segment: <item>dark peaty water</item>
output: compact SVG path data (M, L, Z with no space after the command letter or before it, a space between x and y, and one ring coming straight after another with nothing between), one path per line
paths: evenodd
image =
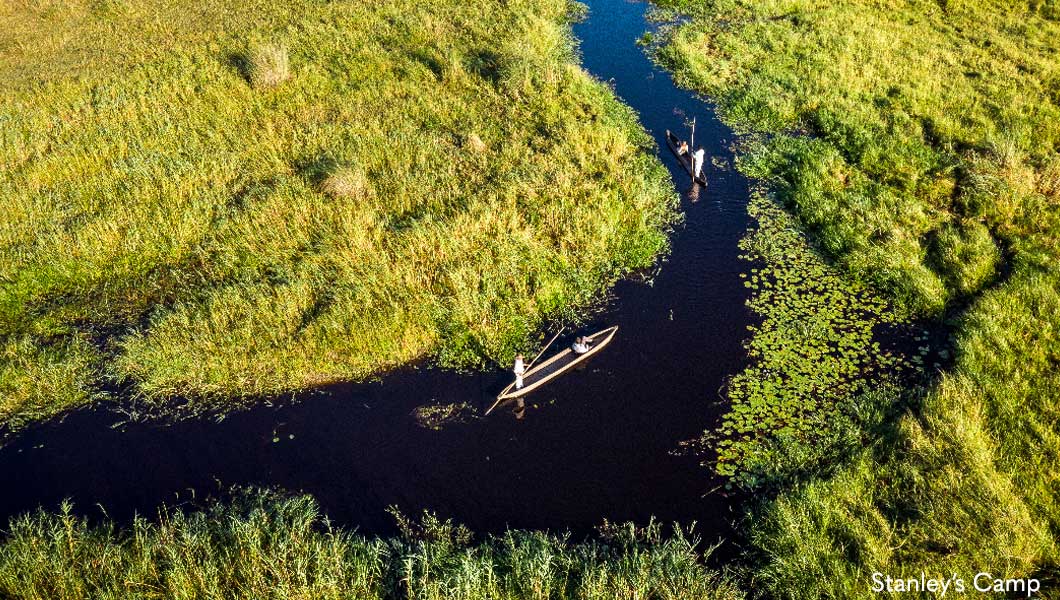
M634 41L646 30L645 4L616 0L592 0L589 19L575 26L585 67L602 80L611 81L617 94L640 113L685 199L686 223L673 237L673 250L651 285L629 281L617 285L612 303L585 332L615 323L621 327L614 341L586 365L528 397L525 418L517 420L508 408L436 431L421 427L411 415L414 408L427 403L468 402L480 412L511 379L507 370L468 375L430 369L403 369L385 376L381 383L339 386L282 407L261 406L228 416L223 422L191 419L171 424L134 424L115 429L119 416L104 409L83 410L24 432L0 451L0 521L38 506L52 507L68 497L87 515L103 507L114 518L127 519L135 512L153 516L161 503L172 504L237 484L273 486L313 494L333 521L371 533L388 533L394 528L385 508L392 503L411 513L425 507L484 532L511 527L587 531L605 519L645 522L651 515L666 521L699 522L698 531L712 538L728 530L731 512L725 498L707 492L719 483L693 457L672 455L680 440L696 437L717 421L720 386L741 366L747 313L736 244L746 227L747 183L737 173L708 170L710 184L693 204L687 194L690 181L665 147L664 130L683 131L685 115L698 117L697 143L703 143L709 155L732 159L725 143L730 132L716 120L710 107L672 84L670 76L654 67Z

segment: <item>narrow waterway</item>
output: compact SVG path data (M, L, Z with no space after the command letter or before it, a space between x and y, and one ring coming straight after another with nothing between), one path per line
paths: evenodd
M42 505L53 509L63 498L72 498L81 513L126 519L135 513L154 515L159 506L200 498L235 485L261 485L311 493L333 521L369 533L389 533L394 527L385 507L395 505L410 513L425 507L484 532L516 527L584 532L606 520L699 522L698 531L709 538L725 533L734 514L723 496L708 493L718 484L696 458L679 454L679 441L695 437L714 424L721 410L719 388L743 363L742 341L749 321L736 244L747 227L747 182L735 172L708 167L709 187L691 195L689 178L665 148L664 130L682 131L686 118L697 117L696 141L712 156L730 162L729 131L715 118L709 106L676 87L666 73L656 68L635 43L647 28L646 4L621 0L590 0L590 17L575 27L585 68L606 82L639 113L684 196L685 223L672 235L673 249L650 282L623 281L586 331L611 323L621 326L616 339L587 365L529 397L523 419L506 409L434 430L422 427L411 414L418 405L468 402L480 414L511 377L505 370L472 375L412 367L389 374L377 383L338 386L281 406L258 406L221 420L191 419L169 424L118 424L123 417L105 408L75 412L64 419L34 427L0 449L0 520Z

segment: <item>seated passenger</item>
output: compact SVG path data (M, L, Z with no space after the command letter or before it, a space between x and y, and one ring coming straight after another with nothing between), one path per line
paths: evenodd
M577 354L584 354L589 350L589 346L587 338L583 337L577 337L572 347L572 351Z
M680 145L678 149L678 155L683 156L687 155L689 151L689 147L687 141L681 141Z

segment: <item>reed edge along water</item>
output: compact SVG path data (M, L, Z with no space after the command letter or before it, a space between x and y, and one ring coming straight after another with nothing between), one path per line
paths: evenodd
M144 423L103 406L28 429L0 451L2 476L24 482L0 500L0 514L13 515L41 505L55 507L64 498L73 498L77 512L94 517L97 503L118 521L211 493L230 485L268 485L311 493L334 522L368 533L392 534L395 525L384 509L392 503L412 511L427 507L482 532L499 532L511 527L589 532L603 520L645 522L653 516L664 521L698 522L697 532L713 542L730 530L736 499L708 493L720 485L679 442L694 438L713 425L720 409L713 394L741 364L748 316L737 243L748 227L746 179L731 171L712 169L710 189L693 188L669 153L660 156L684 196L685 220L671 235L672 257L634 280L621 281L581 327L584 332L619 324L621 332L603 353L528 400L527 416L521 422L504 410L483 421L469 415L484 410L511 380L507 365L482 372L460 373L419 364L391 371L378 381L330 385L286 402L284 398L253 398L250 409L168 423ZM678 128L688 115L699 115L697 138L719 160L731 160L724 127L709 118L710 108L674 86L634 42L644 29L646 4L607 3L593 5L590 17L574 26L583 65L636 111L659 144L666 129ZM438 429L423 426L424 417L464 405L457 421ZM121 411L145 410L141 404L120 405Z
M927 389L906 389L878 406L861 406L864 420L853 428L863 447L842 460L799 475L748 519L755 582L775 596L870 597L870 575L958 574L966 578L984 570L1012 577L1055 572L1058 559L1060 432L1055 417L1060 399L1060 294L1060 210L1060 101L1056 57L1060 40L1060 14L1053 3L1008 4L986 0L959 3L842 1L838 3L663 0L659 4L684 16L663 42L658 55L680 82L717 100L722 119L749 136L740 170L767 183L773 199L793 213L820 248L850 278L874 286L908 314L945 323L952 331L952 360Z

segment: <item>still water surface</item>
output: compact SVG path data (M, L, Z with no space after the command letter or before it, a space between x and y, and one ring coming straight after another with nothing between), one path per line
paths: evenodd
M114 429L121 416L104 409L80 411L27 431L0 450L0 523L15 514L71 498L82 513L92 515L104 506L109 516L122 520L234 485L274 486L313 494L333 521L370 533L391 533L394 525L384 508L394 504L409 512L427 508L484 532L513 527L586 532L604 520L698 521L698 531L710 539L725 533L734 514L725 498L708 492L719 484L696 458L675 454L679 441L696 437L715 423L721 410L719 388L741 367L748 315L736 243L747 227L747 182L735 172L707 168L710 186L691 202L688 177L665 147L664 130L682 131L685 117L698 117L697 139L711 156L732 160L727 145L731 132L717 121L708 105L674 86L668 74L656 68L634 42L647 29L646 4L619 0L589 0L590 16L575 27L585 68L612 87L641 117L684 196L685 223L672 235L673 253L661 263L651 283L627 281L618 284L607 309L586 326L586 333L614 323L621 327L614 341L583 368L531 395L522 420L506 409L435 431L419 426L411 411L423 404L468 402L480 413L510 380L507 371L467 374L431 369L403 368L374 383L338 386L282 406L259 406L222 420L192 419L169 424L133 424Z

